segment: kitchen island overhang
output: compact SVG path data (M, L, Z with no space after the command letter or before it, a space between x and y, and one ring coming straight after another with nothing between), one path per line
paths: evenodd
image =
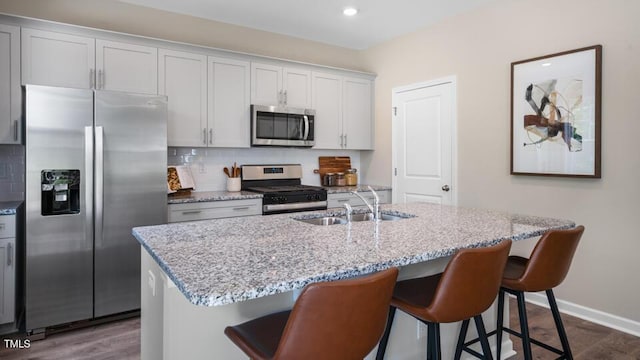
M512 214L503 212L421 203L382 206L383 211L414 215L410 218L376 223L366 221L326 226L309 224L293 219L318 214L336 215L335 211L273 215L223 219L135 228L133 233L143 247L142 306L143 360L153 347L152 342L163 344L162 359L173 359L171 349L181 348L175 334L171 337L159 329L178 327L214 329L208 338L219 337L214 347L234 350L221 331L224 327L265 313L291 307L296 292L311 282L337 280L366 274L394 266L402 267L401 278L422 276L441 271L450 256L460 248L490 246L504 239L519 240L538 236L551 229L563 229L575 227L574 221ZM162 309L158 310L158 295L148 294L151 287L149 277L159 276L165 280L165 288L175 299L163 302ZM393 335L389 350L410 348L421 349L425 339L415 335L415 324L412 329L413 344L395 344ZM174 324L187 318L178 316L192 310L199 315L192 320L207 318L210 324ZM154 313L150 324L162 319L153 329L145 325L145 310L149 316ZM224 354L225 358L242 357L241 353ZM167 309L169 302L182 309ZM155 340L145 344L145 338ZM399 322L393 329L403 326ZM213 349L209 346L202 353ZM157 311L164 311L164 317Z

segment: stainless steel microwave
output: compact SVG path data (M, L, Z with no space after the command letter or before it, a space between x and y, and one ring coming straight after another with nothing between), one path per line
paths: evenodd
M251 146L276 146L299 147L311 147L315 145L314 134L315 111L310 109L302 109L271 106L255 105L251 105Z

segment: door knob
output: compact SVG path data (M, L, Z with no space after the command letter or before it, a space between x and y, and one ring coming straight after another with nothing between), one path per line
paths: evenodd
M450 188L448 185L444 185L443 187L442 185L442 190L446 192L447 192L451 189Z

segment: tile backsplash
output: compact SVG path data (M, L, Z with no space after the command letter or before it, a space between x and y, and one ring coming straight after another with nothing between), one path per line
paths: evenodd
M0 201L23 201L25 198L25 147L21 145L0 145Z
M197 148L169 147L168 152L168 165L189 165L196 184L196 191L217 191L226 189L226 175L222 172L225 166L230 168L235 161L238 166L252 164L301 164L303 171L302 183L308 185L320 185L320 179L318 174L314 174L313 170L318 168L318 156L351 156L351 166L360 170L360 151L350 150L323 150L288 148L272 148L268 147L262 148Z

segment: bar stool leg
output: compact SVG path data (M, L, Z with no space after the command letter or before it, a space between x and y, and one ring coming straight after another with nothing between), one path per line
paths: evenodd
M483 320L481 315L476 315L474 319L481 344L484 357L485 360L493 360L491 351Z
M532 360L532 354L530 338L528 328L528 323L526 311L524 292L518 291L516 295L517 297L518 307L520 322L522 341L523 348L523 352L525 360Z
M497 350L496 355L496 359L499 360L501 359L501 349L503 330L504 311L505 295L505 291L501 288L500 288L498 296L497 324L496 325L496 348Z
M469 319L467 319L462 322L461 328L454 357L454 360L458 360L462 357L461 356L466 338L467 333L469 324Z
M383 360L385 354L388 341L396 310L396 307L390 306L386 325L384 333L379 343L376 358L376 360Z
M545 291L546 293L554 320L564 353L565 359L569 360L573 360L572 354L563 324L560 315L555 298L553 291L550 289Z
M440 330L439 323L435 323L427 322L428 330L427 353L427 360L441 360L440 337Z

